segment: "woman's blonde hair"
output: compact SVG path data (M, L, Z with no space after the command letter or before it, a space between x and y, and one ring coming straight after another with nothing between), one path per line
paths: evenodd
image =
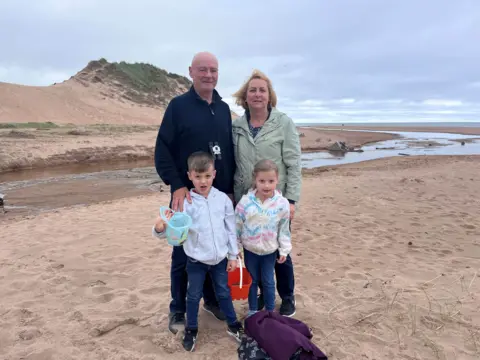
M256 187L256 178L259 172L265 172L274 171L278 177L278 168L274 161L268 159L264 159L257 162L254 167L252 175L252 188L255 189Z
M268 89L269 95L269 105L272 107L276 107L277 103L277 96L273 88L271 80L262 72L259 70L255 69L245 83L241 87L239 90L232 95L235 99L235 104L242 107L246 110L248 110L248 104L246 103L247 93L250 81L254 79L260 79L266 81Z

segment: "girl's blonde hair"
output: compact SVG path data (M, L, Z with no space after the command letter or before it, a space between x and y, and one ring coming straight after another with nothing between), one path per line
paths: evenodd
M256 189L256 178L258 174L258 173L262 172L275 171L275 172L278 177L278 168L276 164L272 160L266 159L264 159L257 162L254 167L252 175L252 189Z
M235 104L242 107L246 110L248 110L248 105L246 102L248 88L251 80L256 79L260 79L266 81L268 89L269 95L269 105L272 107L276 107L277 103L277 96L273 88L271 80L262 72L259 70L255 69L245 83L243 84L239 90L232 95L235 99Z

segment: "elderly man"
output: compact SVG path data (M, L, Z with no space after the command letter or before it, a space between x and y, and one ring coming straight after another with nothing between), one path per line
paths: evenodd
M172 99L167 107L157 136L155 152L155 166L158 174L165 183L171 187L171 198L170 207L174 210L182 211L185 198L191 203L189 190L194 186L187 176L187 157L195 151L203 151L210 152L215 158L216 176L212 185L233 199L233 178L235 170L235 163L233 149L231 112L229 106L223 101L215 89L218 78L218 62L215 56L207 52L195 54L188 72L194 84L189 91ZM185 326L187 282L186 266L187 258L182 246L173 247L171 262L171 298L169 320L169 330L175 335L180 328ZM203 309L212 314L219 320L224 321L226 316L221 312L215 295L211 278L207 275L203 291L204 304Z

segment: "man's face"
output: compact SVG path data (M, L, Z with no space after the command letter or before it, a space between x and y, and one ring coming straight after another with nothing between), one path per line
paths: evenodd
M197 91L202 93L207 92L213 92L216 86L218 79L218 63L216 59L212 55L208 54L200 54L193 60L192 64L189 69L190 75L194 84L194 86Z
M213 183L216 173L212 164L206 172L198 172L193 170L187 173L189 178L192 182L194 186L196 192L201 195L207 197L209 193Z

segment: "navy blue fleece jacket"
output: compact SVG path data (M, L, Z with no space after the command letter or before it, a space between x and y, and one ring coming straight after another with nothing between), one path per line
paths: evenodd
M189 91L172 99L166 109L157 137L155 151L155 166L158 174L165 184L170 185L172 193L183 186L192 189L193 185L187 175L187 160L189 155L197 151L210 152L215 158L215 167L217 172L213 184L218 190L228 194L233 194L233 178L235 170L235 162L233 150L232 127L232 120L229 106L222 100L218 92L214 90L213 99L211 104L200 98L192 86Z

